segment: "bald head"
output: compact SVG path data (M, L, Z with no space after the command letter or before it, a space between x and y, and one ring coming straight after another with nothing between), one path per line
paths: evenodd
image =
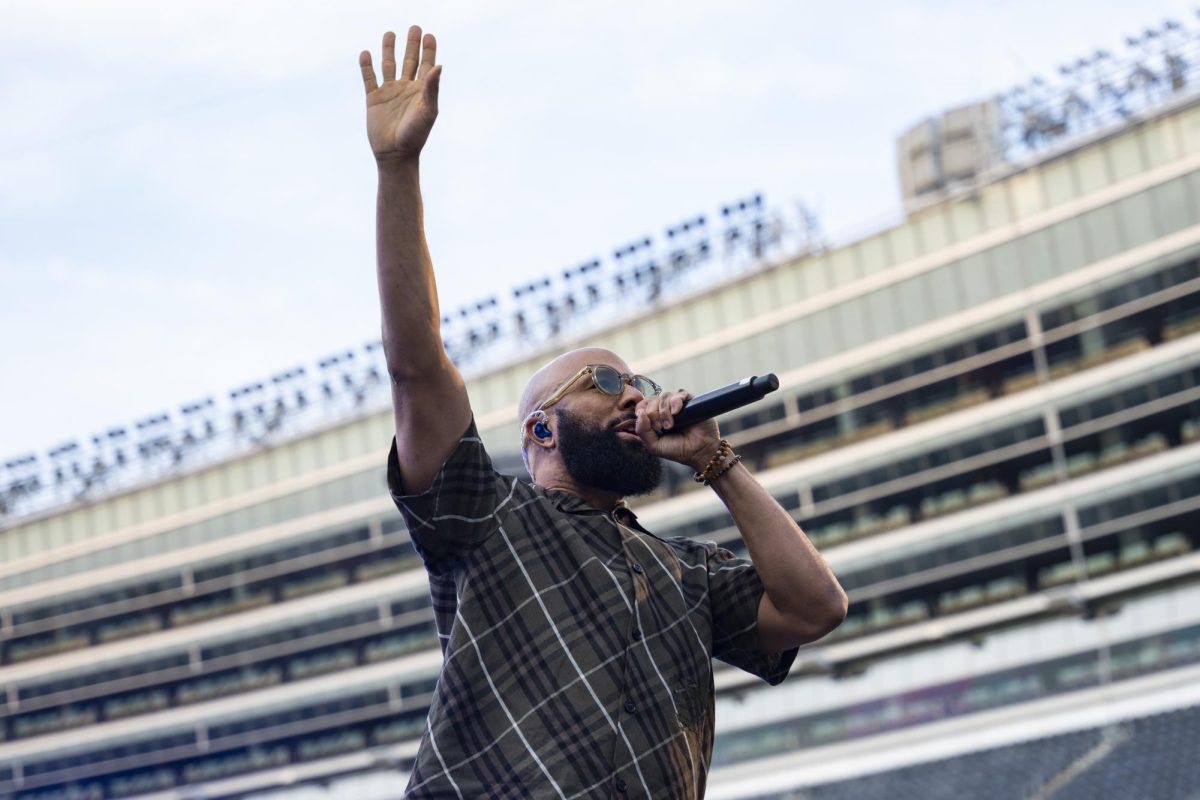
M566 381L587 364L608 364L623 372L630 372L629 367L621 358L611 351L603 348L581 348L560 355L539 369L529 380L522 395L519 407L520 420L524 420L535 408Z

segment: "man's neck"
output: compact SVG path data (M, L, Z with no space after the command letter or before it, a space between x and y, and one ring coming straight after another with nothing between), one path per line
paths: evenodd
M552 476L544 482L534 480L539 486L548 491L563 491L578 497L594 507L611 513L623 500L622 496L615 493L582 486L577 482L568 477Z

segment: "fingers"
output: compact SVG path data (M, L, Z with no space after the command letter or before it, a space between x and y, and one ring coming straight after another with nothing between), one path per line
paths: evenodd
M654 398L657 403L657 429L664 431L670 430L674 425L674 417L681 412L685 405L693 396L690 392L681 389L675 392L666 392Z
M388 31L384 34L382 50L382 78L385 83L395 80L396 74L395 45L395 32Z
M408 32L404 56L401 72L401 78L405 80L415 80L417 72L421 40L421 28L415 25L410 27Z
M671 393L668 402L670 413L672 417L679 414L687 402L691 400L693 396L690 392L681 389L674 393Z
M419 70L417 74L417 78L423 78L427 76L436 64L436 38L431 34L426 33L424 37Z
M421 27L414 25L408 30L403 61L400 71L400 78L404 80L413 80L434 74L436 66L436 38L431 34L427 34L422 38ZM397 80L397 64L395 52L396 34L390 31L383 35L381 70L383 83ZM372 65L369 51L362 51L359 60L365 87L368 93L379 87ZM432 97L426 86L426 100L436 104L437 85L435 80Z
M653 426L650 418L646 411L645 407L639 404L636 413L634 431L644 442L650 443L660 435L656 427Z
M689 393L682 390L678 392L670 392L645 399L638 404L637 408L638 420L636 425L639 435L643 435L642 430L642 424L644 419L646 431L652 431L660 437L674 426L674 416L682 410L686 402L693 396Z
M438 94L442 67L439 65L432 69L426 77L423 92L423 99L426 106L435 114L438 112Z
M378 86L372 63L370 52L363 50L359 57L359 62L366 93L369 94L373 91L378 88Z

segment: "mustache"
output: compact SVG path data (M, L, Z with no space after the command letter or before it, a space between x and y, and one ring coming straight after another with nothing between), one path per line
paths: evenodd
M636 414L626 417L613 419L608 424L608 428L614 429L625 423L632 422L636 422Z

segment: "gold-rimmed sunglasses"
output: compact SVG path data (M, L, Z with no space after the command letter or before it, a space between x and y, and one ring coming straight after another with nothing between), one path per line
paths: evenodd
M623 373L608 365L600 364L588 364L560 386L553 394L537 406L536 410L543 410L559 400L583 377L590 376L594 387L605 394L612 395L620 395L627 384L638 390L645 398L661 394L662 388L651 379L642 375Z

